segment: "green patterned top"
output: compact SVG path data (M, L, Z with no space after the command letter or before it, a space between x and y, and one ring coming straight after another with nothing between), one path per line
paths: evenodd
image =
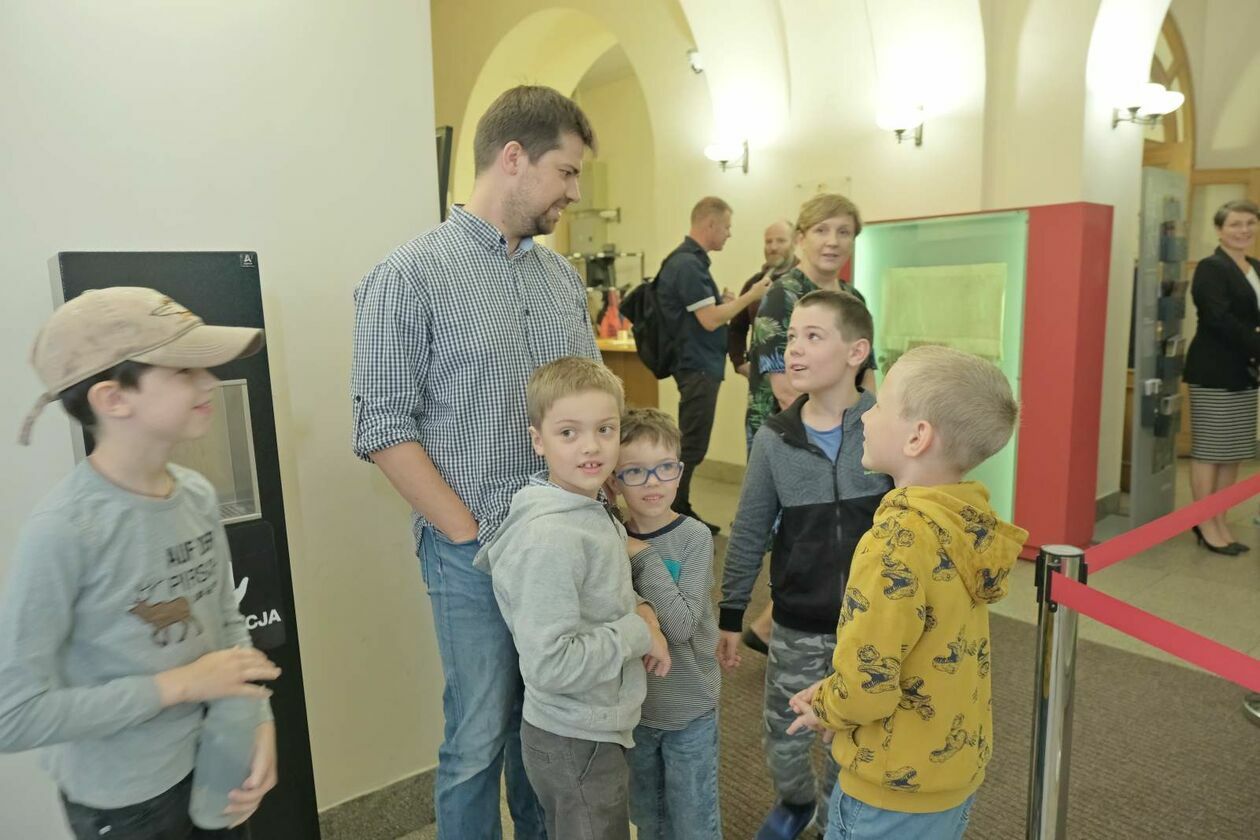
M775 281L761 303L751 328L748 357L750 363L749 378L749 400L746 415L746 430L748 445L766 418L779 410L770 382L770 373L784 373L788 326L797 301L803 296L820 288L797 267ZM851 285L842 284L841 288L864 301L864 297ZM867 368L874 369L873 357L869 357L858 377L859 384Z

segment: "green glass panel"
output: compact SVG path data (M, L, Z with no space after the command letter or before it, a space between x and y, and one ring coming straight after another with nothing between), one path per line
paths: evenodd
M913 221L877 223L864 226L856 244L855 283L866 299L875 323L875 354L882 374L909 348L922 344L945 344L990 359L1003 370L1019 398L1028 218L1025 210ZM989 489L994 509L1008 521L1013 515L1017 440L1015 436L999 453L972 471L968 477L983 482Z

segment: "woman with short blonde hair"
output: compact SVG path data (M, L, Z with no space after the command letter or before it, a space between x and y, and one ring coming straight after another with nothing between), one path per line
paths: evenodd
M797 301L807 293L820 289L847 291L862 299L860 293L840 279L839 273L852 256L856 238L862 228L861 216L856 204L840 194L823 193L812 197L801 206L794 228L795 246L799 263L776 281L764 298L752 324L749 348L749 402L746 415L746 434L748 447L766 417L788 406L800 396L788 385L784 361L787 327ZM860 388L874 390L873 362L870 357L859 383Z

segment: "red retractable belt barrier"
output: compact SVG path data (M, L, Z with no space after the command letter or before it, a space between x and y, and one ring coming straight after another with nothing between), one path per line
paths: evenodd
M1050 575L1050 596L1053 601L1094 619L1251 690L1260 692L1260 661L1215 641L1167 621L1055 572Z
M1110 566L1161 543L1222 512L1260 493L1260 473L1199 501L1173 512L1133 530L1117 536L1087 550L1088 572L1092 575Z

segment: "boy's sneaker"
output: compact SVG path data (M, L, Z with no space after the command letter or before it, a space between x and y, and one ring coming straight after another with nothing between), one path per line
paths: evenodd
M795 805L779 801L768 815L755 836L755 840L795 840L810 825L815 813L815 803Z

